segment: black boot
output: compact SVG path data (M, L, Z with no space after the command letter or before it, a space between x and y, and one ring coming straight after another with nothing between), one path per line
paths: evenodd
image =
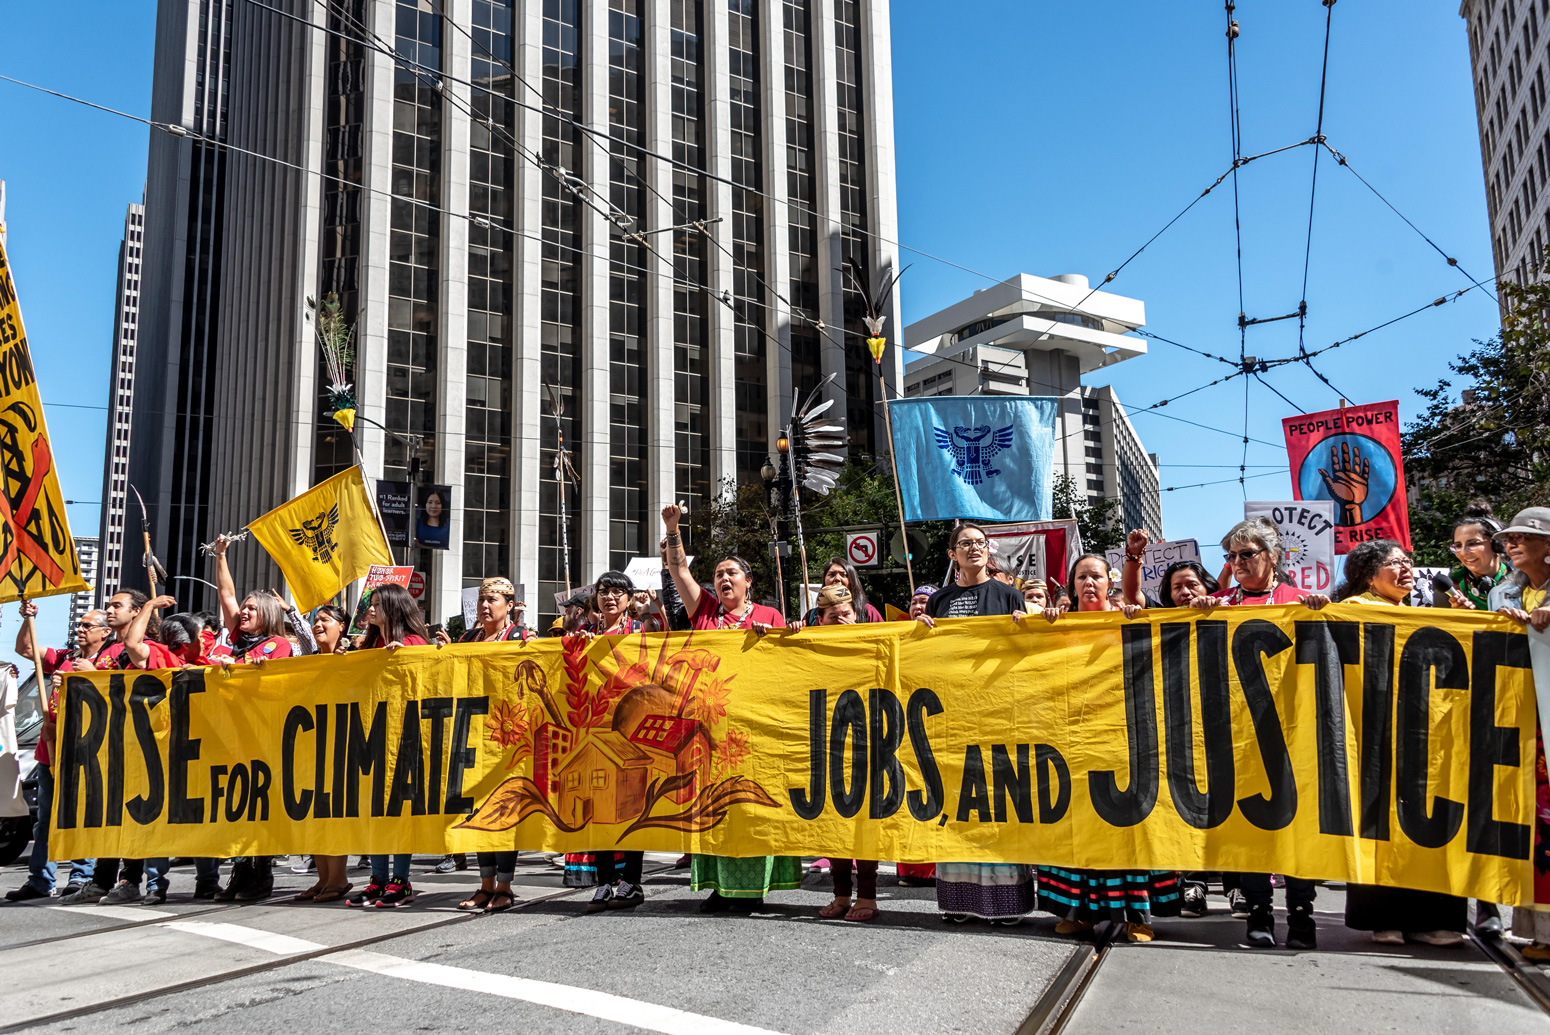
M255 901L269 898L273 891L273 880L272 857L255 857L248 860L247 880L245 884L239 887L235 897L237 901Z
M251 862L248 858L239 858L234 861L227 885L214 893L213 900L220 902L228 902L236 900L240 892L246 887L250 880Z
M1317 949L1316 925L1313 917L1311 904L1291 906L1288 910L1287 933L1285 944L1286 949L1307 951Z
M1271 905L1250 905L1245 942L1251 948L1274 948L1276 944L1274 934L1275 920Z

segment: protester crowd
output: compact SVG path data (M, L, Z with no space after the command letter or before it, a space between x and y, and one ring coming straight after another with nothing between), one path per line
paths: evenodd
M1016 579L996 564L987 532L973 523L959 523L949 539L950 582L915 587L907 617L930 628L943 619L991 615L1057 624L1068 611L1118 611L1127 619L1155 607L1221 608L1275 604L1321 608L1334 601L1380 607L1409 606L1416 587L1415 565L1399 543L1386 539L1360 543L1345 556L1343 578L1333 597L1301 590L1287 574L1281 538L1273 522L1258 517L1238 523L1222 537L1225 566L1215 575L1195 560L1178 562L1164 570L1154 598L1142 590L1141 567L1150 536L1138 528L1127 537L1123 570L1092 552L1074 558L1063 580ZM270 589L237 595L221 539L213 546L220 613L159 613L177 606L173 598L123 589L80 619L74 647L41 650L42 675L57 693L66 672L269 663L294 656L451 643L446 631L431 632L410 592L397 584L376 587L365 612L365 633L351 638L348 614L327 604L305 618ZM1205 915L1207 880L1220 881L1232 915L1245 920L1247 946L1276 946L1273 888L1284 888L1288 949L1316 948L1315 882L1290 875L1067 869L1055 866L943 862L898 865L900 884L933 884L944 921L1015 925L1036 909L1055 915L1058 934L1079 936L1108 921L1126 941L1150 942L1154 917ZM882 622L854 566L838 556L827 561L813 608L789 625L778 608L757 602L752 568L738 555L716 559L708 586L697 581L687 564L676 505L664 508L661 585L644 588L612 570L567 602L550 635L614 636L668 629L753 630ZM1456 562L1431 599L1434 607L1498 611L1543 632L1550 624L1550 507L1525 508L1504 527L1485 505L1473 505L1455 522L1451 547ZM1398 888L1349 885L1344 923L1382 944L1462 945L1469 914L1464 898ZM750 912L772 891L799 887L809 866L793 857L736 858L696 855L686 860L704 912ZM168 897L168 858L74 860L60 901L73 904L160 903ZM350 884L345 856L314 856L317 881L299 900L377 908L405 907L415 901L408 853L370 855L370 879L358 891ZM589 913L642 905L642 852L605 851L556 856L568 886L595 887ZM476 620L457 642L501 642L518 649L534 637L511 581L493 576L479 586ZM47 843L54 782L49 754L56 719L51 706L39 745L39 809L28 882L5 897L13 902L51 896L57 882ZM832 858L811 865L832 875L833 899L818 915L864 923L878 916L877 861ZM231 859L226 885L220 885L221 859L196 859L193 898L251 902L273 894L272 858ZM458 908L494 912L512 907L516 852L477 852L480 885ZM1536 871L1536 904L1514 909L1512 925L1529 959L1550 960L1550 875ZM1550 846L1550 788L1542 741L1537 755L1536 859ZM1482 932L1501 931L1497 907L1480 902L1473 921ZM33 646L25 624L15 646L18 654L31 657ZM452 856L438 870L458 867Z

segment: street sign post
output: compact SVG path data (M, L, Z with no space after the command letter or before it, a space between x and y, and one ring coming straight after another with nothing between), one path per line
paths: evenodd
M846 556L856 567L870 567L879 565L880 543L880 530L873 529L861 532L846 534Z

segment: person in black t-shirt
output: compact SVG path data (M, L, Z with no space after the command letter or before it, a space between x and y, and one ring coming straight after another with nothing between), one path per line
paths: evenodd
M990 559L989 542L983 529L974 524L963 524L953 531L950 556L960 571L958 583L939 590L930 597L925 612L916 619L933 628L936 619L988 615L1020 615L1025 611L1022 595L1012 586L990 578L987 570Z

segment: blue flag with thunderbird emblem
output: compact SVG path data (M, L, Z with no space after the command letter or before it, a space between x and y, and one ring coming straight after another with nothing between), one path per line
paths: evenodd
M1050 519L1052 510L1052 464L1058 399L1047 397L939 397L900 400L889 403L905 521L956 519L1012 522Z

